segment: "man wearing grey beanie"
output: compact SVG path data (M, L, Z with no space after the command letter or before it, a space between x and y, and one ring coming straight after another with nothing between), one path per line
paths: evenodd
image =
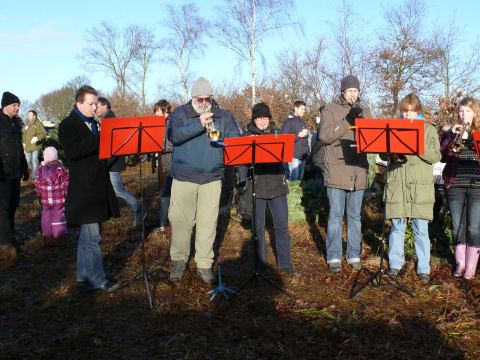
M172 112L167 132L169 139L173 145L171 171L173 179L171 193L171 203L169 211L169 218L172 228L172 238L170 252L173 264L170 280L177 283L182 280L190 255L192 227L195 221L195 260L197 267L197 275L207 284L214 284L218 281L213 274L212 269L214 252L213 247L215 238L221 188L221 180L224 175L223 147L215 141L211 141L207 135L207 129L213 123L215 128L221 132L225 138L232 137L238 137L240 133L231 113L221 108L213 99L213 92L211 84L207 79L201 77L193 83L191 93L192 99L186 104L177 108Z
M354 127L356 118L362 117L367 118L372 117L369 109L360 104L360 84L358 78L352 75L347 75L341 81L341 93L336 100L325 106L321 116L321 127L319 137L325 144L325 167L324 180L330 204L330 209L326 239L327 261L330 272L336 273L342 271L342 225L345 209L347 210L347 242L346 261L355 270L361 270L360 256L362 252L360 212L362 203L364 190L368 187L368 161L365 153L357 154L357 148L350 146L356 144Z

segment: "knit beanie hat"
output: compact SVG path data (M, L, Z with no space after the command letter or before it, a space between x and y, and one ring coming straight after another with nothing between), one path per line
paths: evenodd
M7 91L8 92L4 92L3 95L1 102L1 106L2 108L15 103L21 104L19 98L15 95Z
M204 95L213 96L213 92L212 87L209 81L203 77L201 77L194 81L194 82L192 86L191 95L192 98L198 96Z
M44 151L44 162L47 163L53 161L58 161L58 151L54 148L56 147L49 146L51 147L47 147Z
M360 84L358 78L352 75L346 75L341 81L341 92L342 92L347 89L352 88L354 88L360 90Z
M272 116L270 110L267 104L263 103L258 103L257 105L256 103L252 109L252 122L255 118L260 117L268 116L271 120Z

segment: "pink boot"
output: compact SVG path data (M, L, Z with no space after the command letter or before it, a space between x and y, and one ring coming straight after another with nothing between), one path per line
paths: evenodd
M480 253L480 247L468 246L466 248L466 263L464 277L466 279L470 279L474 278Z
M456 263L456 270L453 275L455 277L461 277L465 269L465 262L466 244L460 244L462 245L458 245L454 246L454 251Z

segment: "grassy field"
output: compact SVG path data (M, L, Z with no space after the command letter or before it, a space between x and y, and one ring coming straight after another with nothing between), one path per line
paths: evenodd
M409 255L399 279L415 298L394 287L378 288L368 286L351 300L351 293L379 268L380 260L378 252L382 220L378 205L373 201L365 202L362 214L364 238L363 271L353 271L344 261L342 273L330 274L325 259L325 215L315 221L290 224L293 264L302 274L296 278L278 273L274 249L269 245L269 267L265 275L296 298L292 299L260 279L258 285L243 289L240 295L227 303L223 294L219 294L211 301L210 288L197 278L193 259L182 282L176 285L168 281L171 264L169 257L170 227L162 234L154 230L158 225L159 195L157 177L149 173L148 165L144 164L144 202L149 215L146 221L145 238L146 265L154 310L149 308L145 285L142 281L141 230L132 227L133 215L122 202L121 217L103 223L102 242L105 268L110 279L127 280L139 274L138 281L131 282L113 294L92 294L76 284L76 250L79 228L69 228L67 240L44 241L40 229L41 209L36 200L34 184L29 182L22 185L21 202L16 219L17 238L26 242L24 251L0 264L0 359L319 359L472 359L480 357L480 275L470 281L451 277L451 256L433 257L430 283L419 281L415 273L415 258ZM220 265L224 286L236 289L252 274L253 258L249 224L241 221L232 213L222 213L219 218L215 252L215 272ZM140 197L137 165L122 173L125 185L135 196ZM267 237L274 238L273 223L267 221ZM382 284L391 284L385 276Z

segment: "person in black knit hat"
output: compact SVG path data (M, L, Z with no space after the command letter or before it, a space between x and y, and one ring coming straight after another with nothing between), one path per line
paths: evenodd
M13 235L14 231L14 215L19 203L20 193L20 180L28 181L29 176L28 167L22 145L22 128L23 122L18 116L20 101L17 96L9 92L4 92L1 102L0 121L0 257L5 258L14 255L16 251L15 247L18 245Z
M299 274L292 265L290 248L291 238L288 231L288 210L287 195L289 191L288 185L284 173L284 169L282 163L260 163L255 165L256 220L257 252L257 257L255 267L260 274L266 270L267 258L267 252L265 234L265 212L267 203L269 204L274 221L275 229L275 238L279 271L295 276ZM252 110L252 121L247 125L247 129L241 136L281 134L279 130L275 128L275 123L271 120L272 116L269 107L264 103L259 103L254 106Z

